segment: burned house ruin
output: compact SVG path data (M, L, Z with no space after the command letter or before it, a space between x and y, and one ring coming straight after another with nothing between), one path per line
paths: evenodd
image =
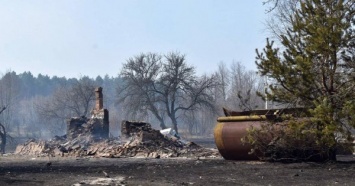
M175 157L194 157L209 156L214 157L218 156L218 152L200 147L194 143L181 140L175 137L171 132L163 130L163 131L153 129L149 123L133 121L122 121L121 125L122 127L121 132L122 138L109 137L109 115L108 110L103 108L103 100L102 87L97 87L95 91L96 102L90 118L83 117L74 117L67 120L67 134L63 136L56 136L52 139L47 141L31 139L23 144L17 146L15 154L22 155L51 156L59 156L64 157L73 156L78 157L82 156L115 158L128 157L164 158Z
M104 139L109 137L109 114L108 110L103 108L103 100L102 87L99 87L95 89L95 99L96 97L95 106L94 108L91 112L91 116L90 118L86 118L85 116L78 117L74 117L67 120L67 139L73 139L82 135L89 136L95 139Z

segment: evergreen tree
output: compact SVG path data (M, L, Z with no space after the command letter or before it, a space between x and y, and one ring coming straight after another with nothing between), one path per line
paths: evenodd
M266 96L270 100L280 103L291 104L292 106L309 108L314 117L314 123L317 123L314 128L319 136L324 136L324 134L333 134L336 132L340 132L350 139L350 128L355 126L355 49L355 0L300 0L297 5L298 9L290 17L290 24L284 35L281 35L281 48L276 48L273 42L267 40L267 44L262 53L257 50L256 64L261 74L268 77L272 83L269 87L269 91ZM329 146L335 143L333 139L333 143L328 143Z

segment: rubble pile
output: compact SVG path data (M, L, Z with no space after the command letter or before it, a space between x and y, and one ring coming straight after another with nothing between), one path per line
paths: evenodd
M121 124L121 136L125 138L130 137L134 134L135 134L141 131L150 131L151 129L151 125L149 123L143 122L129 121L123 120Z
M49 144L44 141L37 141L34 139L29 139L26 143L22 145L18 145L16 149L15 154L32 155L37 155L42 154L48 152L49 148Z
M38 141L33 139L29 140L23 145L18 145L14 154L26 155L47 156L84 156L107 157L151 157L155 158L166 157L185 157L218 156L218 152L200 147L194 143L181 140L174 130L170 129L166 129L161 131L152 129L150 123L131 121L122 121L121 126L121 138L109 138L109 114L108 110L103 108L103 100L102 87L97 87L95 91L96 102L90 118L83 117L74 117L67 120L67 134L63 136L57 136L48 141Z
M155 130L149 127L144 127L139 130L137 130L133 133L127 133L127 140L120 138L98 139L91 135L79 135L73 139L67 139L67 136L58 136L48 141L39 140L39 141L33 139L29 140L23 145L19 145L16 149L15 154L24 155L49 156L57 156L66 157L71 156L78 157L82 156L105 157L111 158L132 157L164 158L175 157L214 157L218 156L218 152L214 150L204 148L192 142L188 142L179 139L168 134L164 135L159 130Z
M108 126L105 126L104 121L103 119L99 118L87 118L83 116L81 117L74 117L70 119L67 120L67 138L70 139L74 139L81 135L85 135L89 134L95 138L108 138L108 134L109 134L108 130Z

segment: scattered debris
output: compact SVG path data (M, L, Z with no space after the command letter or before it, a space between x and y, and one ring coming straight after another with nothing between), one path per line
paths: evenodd
M107 172L103 171L103 173L105 176L105 177L109 178L110 177Z
M125 185L125 181L124 183L125 178L123 177L117 176L119 177L111 178L105 177L107 178L92 177L75 184L73 184L73 186L90 185Z
M177 140L180 139L180 136L177 135L176 131L171 128L167 128L167 129L160 130L160 133L169 138L173 140Z

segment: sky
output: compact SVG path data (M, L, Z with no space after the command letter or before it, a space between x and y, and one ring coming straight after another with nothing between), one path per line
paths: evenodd
M153 52L161 54L166 54L170 52L179 52L186 55L186 62L195 67L198 74L210 74L217 70L218 64L222 61L228 65L234 61L241 62L248 70L256 70L255 61L255 48L264 48L266 40L265 22L267 15L261 0L246 1L242 0L101 0L60 0L55 1L33 0L0 0L0 72L13 71L17 73L28 71L35 75L39 74L71 78L85 76L93 77L109 75L115 77L119 74L122 66L129 58L142 53Z

